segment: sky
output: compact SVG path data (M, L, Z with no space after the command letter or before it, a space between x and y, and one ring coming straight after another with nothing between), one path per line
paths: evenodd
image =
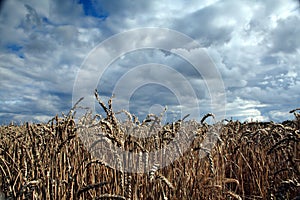
M113 93L115 105L114 112L125 108L142 119L150 112L158 114L167 108L164 119L170 121L180 119L184 115L189 114L198 120L208 112L216 113L222 118L238 120L281 121L294 118L288 111L300 107L300 25L300 13L299 2L295 0L201 0L168 0L164 1L154 0L149 1L143 0L64 0L8 0L1 3L0 16L0 124L6 124L12 121L19 122L29 121L38 122L46 122L57 114L67 113L75 102L81 95L85 97L84 105L94 106L93 92L97 88L101 97L106 102ZM185 38L189 38L198 45L189 48L181 43ZM193 61L197 59L204 62L198 68ZM95 105L94 112L101 112L99 106ZM222 91L222 95L214 99Z

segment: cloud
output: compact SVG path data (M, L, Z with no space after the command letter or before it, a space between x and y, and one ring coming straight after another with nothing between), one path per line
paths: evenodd
M243 19L242 14L244 6L236 1L225 1L227 2L216 3L211 5L187 14L174 23L173 29L179 30L188 35L198 40L202 45L206 47L212 45L224 44L231 40L232 36L235 26L239 23L238 20ZM232 15L233 11L237 7L242 7L238 10L234 11L235 15Z
M192 0L188 4L184 1L114 1L93 0L89 1L38 1L29 0L19 1L14 0L3 3L0 15L0 31L1 35L0 46L0 91L1 97L0 123L12 120L24 120L44 121L58 113L68 111L72 105L73 87L84 60L94 47L114 34L136 28L147 27L158 27L174 29L196 40L209 56L220 73L226 90L228 116L243 120L249 119L282 121L287 117L284 113L299 106L300 92L299 66L300 42L298 35L300 31L298 27L300 17L297 1L278 0L275 4L273 0L259 1L222 1L210 0L200 1ZM93 77L104 64L105 57L95 57L94 65L86 71L81 71L80 76L84 77L84 84L80 89L83 94L88 86L90 94L97 86L104 99L109 97L118 81L135 67L143 64L156 63L169 66L188 81L198 98L197 102L200 106L200 113L211 112L211 93L206 83L210 81L211 68L203 62L202 75L189 63L177 54L185 53L192 59L198 59L200 49L188 50L180 47L178 39L160 35L160 39L147 40L136 34L110 46L106 53L112 51L121 51L128 46L134 48L137 43L128 41L140 40L152 45L170 47L170 52L159 49L150 50L142 49L115 58L100 79L97 85ZM137 84L144 80L149 80L153 73L157 78L155 82L172 83L173 90L182 91L176 94L169 88L153 84L138 88L132 95L130 105L133 112L143 115L156 105L169 105L169 118L175 118L181 109L187 113L193 113L193 108L177 103L180 98L187 102L193 100L187 93L186 85L177 80L174 74L161 70L154 73L149 70L145 73L131 73L124 88ZM115 95L120 97L125 94L121 93ZM122 103L127 100L118 98ZM210 89L216 88L211 84Z
M271 53L276 53L280 52L287 53L291 53L296 52L300 50L300 40L298 36L300 31L300 27L294 25L300 23L300 17L298 16L292 16L283 20L283 19L278 20L277 25L277 27L272 31L273 37L272 45L271 49Z
M226 106L226 112L227 117L230 117L234 119L234 120L238 119L244 121L270 121L269 117L265 116L263 116L259 108L263 108L267 106L266 104L262 104L261 102L253 100L249 100L243 99L239 97L236 97L232 102L228 102Z

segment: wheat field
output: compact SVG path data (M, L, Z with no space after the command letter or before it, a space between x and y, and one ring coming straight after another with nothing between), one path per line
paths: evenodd
M300 118L299 109L291 110L290 114L295 116L295 120L288 120L281 123L267 122L244 122L229 120L225 120L211 124L206 123L206 118L215 116L210 113L204 116L200 122L193 120L188 120L188 116L175 122L167 124L161 124L161 116L150 114L142 121L127 111L114 112L112 106L112 98L106 104L102 102L96 90L95 96L106 116L97 115L93 116L89 112L76 123L74 119L77 103L67 115L56 116L46 124L26 123L19 125L1 125L0 130L0 199L76 199L80 200L93 199L151 199L155 200L178 199L272 199L276 200L295 199L300 199ZM209 148L204 145L205 141L215 139L214 145ZM126 116L126 121L119 121L117 116L122 114ZM213 135L217 130L220 135ZM134 137L133 132L141 137ZM169 149L164 147L171 146L175 148ZM176 158L171 163L170 158ZM125 153L119 155L120 150ZM108 163L108 157L112 162Z

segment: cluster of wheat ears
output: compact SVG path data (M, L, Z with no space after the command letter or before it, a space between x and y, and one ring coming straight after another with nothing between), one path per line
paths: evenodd
M215 117L210 113L204 116L201 121L187 120L187 116L180 120L167 124L161 124L162 115L158 116L149 114L145 120L140 121L133 115L126 111L114 112L112 108L112 97L107 104L103 103L95 90L95 96L106 116L97 115L93 116L89 111L76 123L74 119L77 104L65 115L55 117L46 124L35 124L25 123L21 125L4 125L0 127L0 191L3 199L151 199L155 200L164 199L295 199L299 198L300 188L300 115L297 109L291 111L295 116L295 120L288 120L282 123L266 122L244 122L228 120L216 122L211 125L206 123L206 117ZM126 120L121 121L117 119L117 115L126 115Z

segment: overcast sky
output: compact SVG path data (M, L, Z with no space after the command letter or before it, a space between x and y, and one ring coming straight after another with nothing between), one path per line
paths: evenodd
M201 116L213 111L211 104L215 88L207 84L210 78L199 74L193 65L177 54L186 52L183 48L170 47L169 51L157 48L149 48L126 52L121 56L113 59L99 78L97 70L104 69L100 62L103 58L101 54L93 69L84 68L84 61L92 59L88 57L94 48L114 35L139 28L154 27L172 30L191 38L199 44L211 59L222 80L226 97L226 117L241 120L280 121L294 118L288 111L300 106L300 15L299 2L295 0L226 0L222 1L212 0L174 0L170 1L148 0L86 0L50 0L9 0L2 3L0 15L0 124L16 121L47 121L57 114L66 113L71 108L75 88L76 95L92 94L96 86L105 101L114 92L116 101L116 109L122 109L122 105L127 105L126 109L142 118L149 112L161 112L165 106L169 107L166 114L169 120L180 118L180 113L189 114L196 109L192 101L197 103ZM133 43L145 42L148 38L138 38L136 42L130 37L107 48L107 54L118 51L129 41ZM151 46L156 47L166 42L165 46L179 44L176 38L169 37L159 40L150 40ZM86 83L76 87L79 79L84 79ZM201 70L212 72L212 68L205 66ZM186 51L190 56L194 52ZM195 57L200 57L195 50Z

